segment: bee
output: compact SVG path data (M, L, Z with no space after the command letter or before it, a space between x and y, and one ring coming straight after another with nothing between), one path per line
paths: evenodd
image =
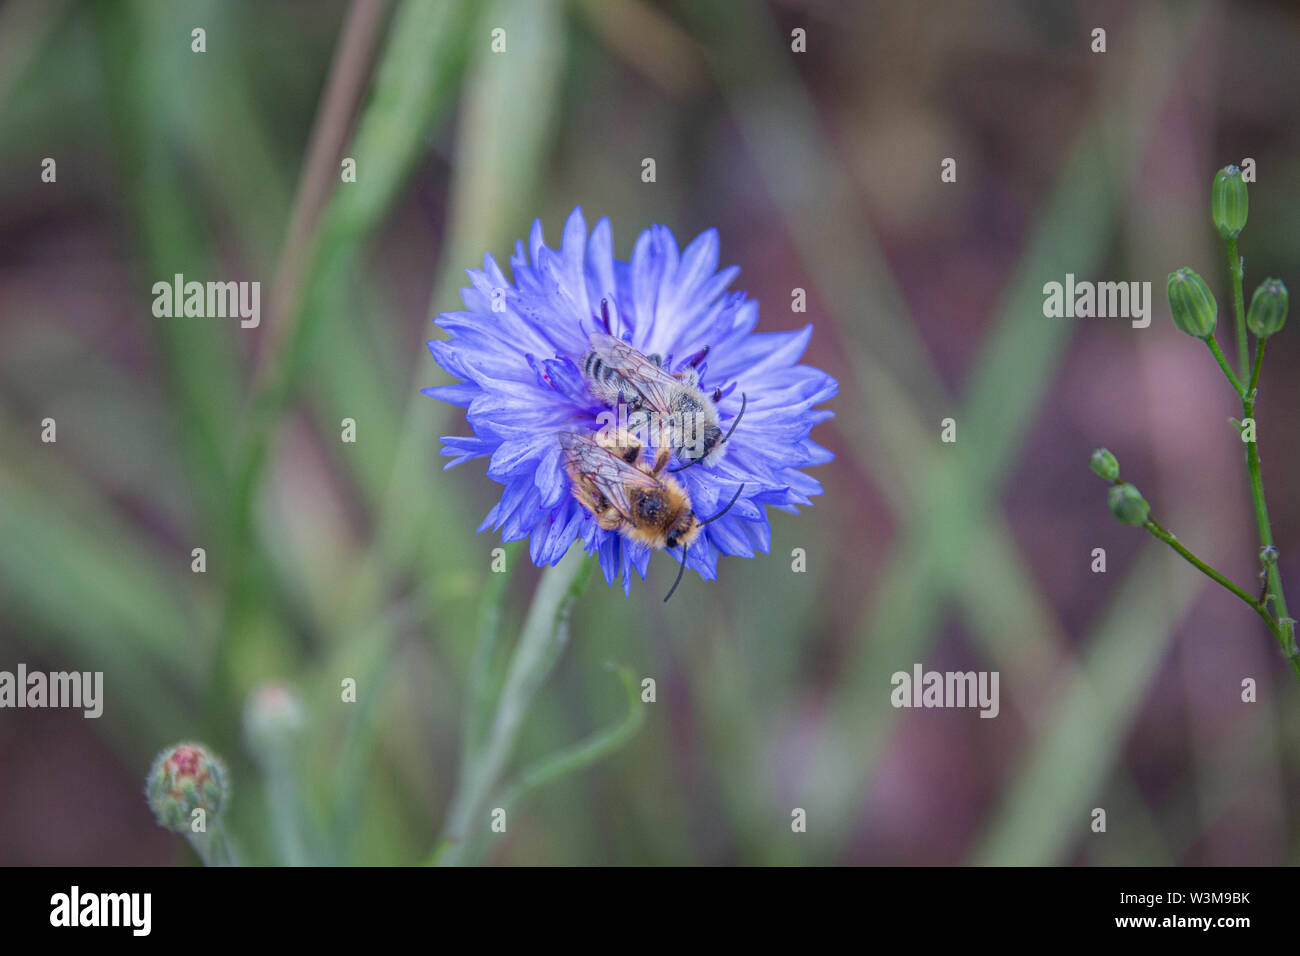
M699 353L678 373L672 373L658 354L646 355L615 336L595 331L589 338L591 349L582 357L582 373L592 394L610 409L624 404L629 409L628 426L644 433L654 416L663 430L666 445L680 458L688 458L690 463L670 470L679 471L698 463L716 465L723 455L726 445L744 413L747 400L743 393L741 409L726 434L722 432L717 402L721 399L721 389L715 389L711 396L699 387L699 365L707 354L707 347ZM607 316L607 305L602 301L602 308Z
M601 528L618 532L633 541L658 549L682 548L682 559L677 578L664 600L672 596L684 572L687 548L698 538L704 525L722 516L736 501L744 487L740 485L728 506L711 518L702 520L695 515L689 496L680 481L664 472L671 455L666 447L659 449L652 464L643 459L643 446L636 439L625 436L621 443L600 434L564 432L559 435L574 498L595 517Z

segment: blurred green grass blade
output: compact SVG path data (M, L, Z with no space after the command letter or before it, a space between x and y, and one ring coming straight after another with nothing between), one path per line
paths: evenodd
M304 360L321 328L320 317L343 301L363 244L378 226L417 162L427 136L450 105L463 60L468 3L428 4L409 0L395 13L370 95L348 153L357 161L357 182L338 185L322 218L302 287L282 326L272 326L251 410L248 437L241 454L232 497L231 550L241 557L255 546L254 512L276 427L302 372ZM255 626L266 601L265 585L255 568L241 563L230 583L221 645L214 672L213 701L234 699L234 663L257 635Z
M517 562L524 558L524 541L505 544L505 572L489 573L480 604L477 638L467 682L465 713L462 741L461 770L462 775L481 746L490 723L502 676L498 670L502 612L509 582L513 575Z
M857 656L835 696L835 739L864 756L863 766L874 767L888 738L887 729L897 715L878 701L864 699L861 688L878 684L883 701L888 674L924 659L936 635L953 583L967 568L972 554L981 554L977 517L996 502L997 485L1011 466L1042 389L1073 329L1044 320L1041 314L1041 286L1045 269L1089 273L1102 259L1112 227L1122 177L1111 175L1107 152L1115 144L1096 123L1085 127L1058 186L1035 227L1026 250L1027 266L1017 271L991 341L973 375L970 404L955 415L965 434L947 461L931 455L918 500L921 509L873 594ZM822 782L823 811L838 823L827 836L832 842L842 836L867 782L843 767L835 746L825 747L814 778ZM1007 389L1015 389L1015 401L1007 401ZM1015 593L1000 596L1007 601L1020 600Z
M465 268L479 265L486 250L506 251L508 241L525 233L554 131L564 53L561 4L547 0L528 4L503 3L477 10L482 14L468 34L471 45L453 178L450 220L440 256L439 279L431 294L431 311L453 307L452 297ZM474 540L474 522L461 506L452 503L449 480L431 466L439 435L451 429L452 409L411 387L396 447L384 491L375 499L378 512L375 546L365 564L362 581L379 579L381 569L414 571L425 601L428 617L446 623L440 638L473 633L472 628L456 624L463 608L440 595L438 587L463 568L467 543ZM417 384L449 380L428 358L417 373ZM507 54L492 53L490 27L507 29ZM438 334L430 325L418 341ZM481 546L485 555L493 543L484 539Z
M157 389L141 385L139 379L91 341L54 321L52 317L38 312L31 317L38 323L16 336L0 359L0 374L19 408L39 408L57 421L66 434L70 425L73 441L60 445L60 458L81 475L93 476L98 487L111 488L118 499L146 504L150 514L169 527L186 527L192 502L183 485L182 463L170 439L173 419ZM61 374L68 367L77 367L77 375L69 380Z
M173 106L180 97L175 77L189 75L192 64L187 44L179 43L168 29L176 12L153 10L146 3L97 7L97 32L104 57L106 94L119 149L118 170L137 229L145 271L139 280L142 319L162 345L177 413L177 436L186 453L187 471L207 536L215 542L227 523L229 476L233 453L229 417L238 407L239 386L234 344L238 326L219 322L154 319L147 310L147 292L155 281L170 281L175 273L207 279L211 264L206 239L211 225L201 221L194 208L192 191L170 149L176 130Z
M830 844L840 841L854 817L853 811L882 752L897 714L888 704L888 675L923 660L938 633L954 580L962 574L971 554L979 553L976 518L994 502L995 480L1011 461L973 468L961 449L972 445L964 438L954 447L961 460L931 454L907 471L922 477L912 483L923 491L917 498L919 513L914 514L899 546L873 590L857 651L835 693L827 740L819 749L814 772L817 814L835 823L820 830ZM1073 161L1065 178L1047 207L1031 238L1029 249L1055 248L1082 272L1101 257L1111 221L1113 182L1091 173L1091 166ZM1059 323L1035 337L1043 351L1035 355L1016 355L1032 378L1053 366L1069 330ZM1000 417L999 409L981 405L973 413L958 412L959 427L982 433L977 413ZM1024 272L1006 301L1021 304L1033 279ZM1102 211L1081 223L1073 219L1083 195ZM1022 313L1009 312L1000 317L999 325L1015 327L1028 320ZM1075 153L1090 153L1096 146L1086 129ZM1025 415L1004 424L1019 434L1029 423ZM841 757L845 747L858 754L861 760L848 768ZM1001 436L1004 448L1017 436ZM1014 335L1000 340L1015 346ZM1048 348L1054 335L1059 347ZM876 694L862 691L877 686Z
M357 162L357 182L338 185L324 215L297 306L291 314L289 329L282 333L284 344L258 402L258 420L241 478L239 513L249 514L270 430L288 396L298 370L311 345L313 331L325 323L321 319L344 320L341 304L352 300L346 293L363 245L380 224L419 159L430 134L451 107L465 57L472 4L461 2L432 4L407 0L394 15L369 98L348 153ZM345 364L330 367L335 374L332 384L346 385L356 369ZM372 387L358 403L372 409L384 406ZM322 349L322 353L340 354L337 349Z
M266 439L265 430L272 427L291 391L321 315L330 308L350 280L362 245L380 224L417 163L428 136L449 107L464 62L470 4L462 2L432 4L407 0L394 15L370 95L347 153L357 164L357 182L337 185L321 222L302 291L284 329L276 331L267 361L272 364L255 408L258 414L253 446L244 469L253 468L252 476L245 476L241 493L250 495Z
M164 568L151 548L116 517L96 495L69 472L55 464L42 464L42 451L29 451L25 457L32 461L23 474L6 463L0 465L0 556L7 568L5 583L25 583L18 591L54 628L71 630L88 648L111 631L121 642L121 653L137 655L133 666L158 666L171 671L181 686L193 687L204 647L195 640L194 619L199 608L180 597L189 589L180 582L189 569L189 556L182 556L171 570ZM0 424L5 448L20 448L24 445L7 422Z
M339 692L333 676L338 673L358 673L358 700L349 707L342 743L335 766L333 792L333 844L338 863L349 863L354 843L357 819L366 785L373 777L369 770L377 740L379 705L384 699L391 656L399 622L390 615L375 632L362 639L361 665L334 669L327 684L330 698L335 698Z
M480 266L485 250L501 247L512 238L525 235L528 223L543 210L526 207L537 198L543 160L556 134L560 69L564 59L563 10L559 0L519 3L514 0L494 0L484 8L474 43L461 117L449 216L450 226L431 311L439 311L439 302L449 299L464 281L464 268ZM507 52L492 53L489 30L499 27L506 31Z
M105 672L105 724L142 729L154 739L193 731L184 697L195 692L206 647L201 636L205 607L178 598L190 589L181 581L187 558L170 571L161 565L153 551L63 467L28 464L21 472L0 462L0 598L9 622L26 621L25 639L35 651L64 667ZM9 449L24 447L7 423L0 423L0 445ZM43 451L32 450L24 456L28 462L40 462Z
M880 371L908 383L913 403L920 406L926 419L938 420L943 390L915 328L907 319L905 303L864 216L854 213L859 204L853 181L817 123L818 110L801 81L775 22L763 4L689 0L680 3L722 86L773 201L784 218L802 263L841 320L836 328L857 342L852 358L865 353L877 357ZM870 303L870 316L861 315L865 303Z
M998 310L998 321L983 342L964 395L959 428L965 430L955 448L962 457L963 479L978 492L991 490L1016 463L1022 441L1041 405L1075 327L1070 322L1043 318L1043 286L1046 280L1064 281L1066 274L1092 275L1103 262L1115 230L1117 212L1123 200L1122 189L1133 173L1132 162L1121 165L1118 157L1130 158L1129 144L1116 135L1117 117L1104 110L1084 129L1051 196L1031 242L1026 247Z
M1166 648L1177 623L1188 610L1202 584L1178 565L1178 557L1148 547L1119 589L1083 652L1080 672L1058 696L1059 705L1045 723L1042 735L1015 777L987 833L973 852L972 861L979 865L1048 865L1060 863L1068 849L1089 836L1091 804L1115 765L1124 734L1136 715L1142 694Z
M31 66L45 51L46 45L63 25L69 5L65 0L11 0L0 8L0 116L5 112L10 94L24 77Z
M527 222L539 211L529 208L538 194L544 160L553 139L563 53L560 4L552 0L529 3L497 3L486 9L474 37L473 58L468 71L452 185L451 212L436 284L431 291L430 312L456 307L455 291L463 282L464 268L480 266L485 251L507 252L507 242L526 233ZM442 484L428 469L430 447L452 418L450 408L412 389L377 536L385 552L399 567L417 563L427 581L436 581L440 563L462 550L473 529L466 520L450 524L426 505L416 506ZM488 26L507 29L507 54L492 53ZM419 378L449 379L429 361Z

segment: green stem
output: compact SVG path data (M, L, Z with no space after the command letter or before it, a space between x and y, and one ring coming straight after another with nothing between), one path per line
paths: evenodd
M1232 369L1216 340L1212 334L1204 340L1239 397L1243 396L1243 387L1240 380Z
M1291 621L1284 595L1278 561L1270 561L1265 568L1268 597L1273 601L1278 624L1273 630L1284 655L1288 659L1296 673L1300 678L1300 655L1297 651L1294 635L1294 625ZM1263 489L1261 467L1257 441L1247 442L1246 457L1261 549L1272 546L1274 542ZM1243 419L1254 419L1256 392L1265 340L1259 340L1250 389L1243 398ZM1258 433L1258 425L1256 421L1256 437Z
M480 750L469 757L448 811L447 822L440 844L429 861L448 866L470 862L470 845L474 837L487 828L486 803L497 786L514 749L534 696L552 671L568 638L567 619L574 599L584 590L594 562L588 561L580 545L575 545L559 563L543 572L503 686L491 726Z
M289 866L308 866L311 862L303 842L302 807L302 795L298 785L298 769L295 763L296 757L290 746L277 747L262 764L265 781L273 835L280 865Z
M1229 271L1231 275L1233 293L1237 354L1241 378L1245 379L1249 373L1249 356L1243 292L1244 269L1235 237L1226 240Z
M631 669L607 663L606 667L616 671L623 686L626 703L624 716L615 724L594 733L584 740L535 763L521 771L515 783L506 789L500 800L500 806L511 808L528 793L568 774L587 767L620 749L635 736L644 722L645 708L640 702L639 689Z
M1267 338L1260 338L1257 344L1253 369L1247 390L1243 395L1243 400L1249 398L1253 405L1256 396L1265 346Z
M466 774L476 753L480 750L492 712L494 702L494 673L501 636L502 609L508 584L517 563L521 558L524 542L518 541L505 545L505 572L492 572L489 577L479 609L478 634L468 677L464 724L462 733L460 771L462 777Z
M1149 517L1144 527L1157 538L1167 544L1181 556L1204 574L1237 596L1249 606L1263 617L1272 632L1276 632L1275 624L1254 597L1206 563L1187 548L1177 538L1154 519Z
M220 820L214 817L209 821L211 825L205 833L187 832L187 838L204 865L208 867L239 866L238 860Z

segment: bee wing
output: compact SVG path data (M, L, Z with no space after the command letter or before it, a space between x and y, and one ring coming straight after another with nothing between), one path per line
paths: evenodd
M592 439L577 433L567 432L560 434L560 441L570 467L588 481L625 519L633 520L632 508L627 489L629 485L653 489L660 487L656 479L633 466Z
M670 416L672 412L668 389L680 385L679 381L661 366L656 364L645 355L627 343L611 335L597 332L591 335L590 342L592 349L606 366L619 373L638 392L644 403L663 416Z

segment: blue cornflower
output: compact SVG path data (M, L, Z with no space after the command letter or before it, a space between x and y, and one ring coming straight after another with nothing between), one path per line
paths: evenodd
M719 271L717 230L706 231L680 252L670 229L656 224L640 234L629 262L615 260L609 222L602 218L589 234L580 208L567 218L559 250L545 246L540 219L533 224L527 246L517 241L510 282L489 254L481 270L467 270L473 287L461 290L466 310L442 313L435 321L450 337L428 343L437 362L461 383L423 390L426 394L464 408L473 435L444 437L443 454L454 457L446 467L490 455L487 474L506 488L478 530L499 529L506 542L528 537L530 556L537 565L557 563L577 537L598 560L608 583L622 576L627 594L633 569L644 579L652 549L601 527L573 496L558 435L564 431L597 432L603 407L588 388L579 367L606 304L612 331L643 353L662 355L665 366L677 371L708 346L707 361L699 365L701 389L722 391L718 406L724 428L731 425L746 399L745 413L720 462L677 472L698 516L715 515L743 485L742 493L725 515L707 525L687 553L687 566L713 580L719 554L749 557L769 551L771 534L764 505L795 513L823 488L800 468L832 461L834 456L809 438L812 427L834 415L816 406L837 394L837 381L820 370L797 363L810 340L812 325L796 332L755 333L759 305L741 292L725 291L740 270L734 266Z

